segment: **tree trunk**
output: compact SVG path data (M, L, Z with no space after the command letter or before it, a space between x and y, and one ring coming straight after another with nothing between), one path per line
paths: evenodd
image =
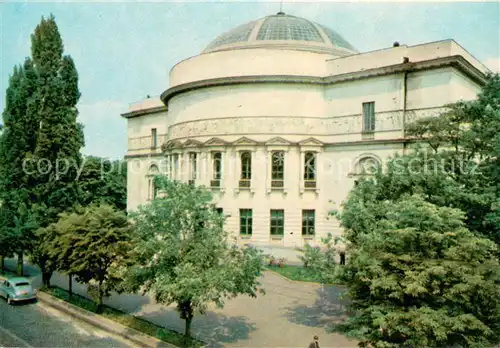
M21 253L18 253L17 262L17 267L16 272L18 276L22 276L24 275L23 270L23 252L19 252Z
M68 287L68 291L69 299L73 298L72 297L72 275L70 272L68 280L69 282Z
M97 310L96 308L97 313L100 313L102 309L103 302L102 285L102 281L99 281L98 286L98 297Z
M186 339L191 337L191 325L193 317L194 316L187 316L185 319L185 330L184 334Z
M345 265L345 253L341 252L343 253L340 253L340 265Z
M181 318L185 320L184 341L184 346L190 346L189 342L191 338L191 326L192 320L194 316L194 313L191 301L187 300L188 301L183 301L179 303L178 302L178 307L177 307L180 313Z
M50 280L53 273L52 271L47 269L46 264L47 266L47 262L46 259L42 257L42 258L39 259L39 265L42 275L42 283L43 287L50 288Z
M43 270L42 273L42 282L43 284L46 288L50 288L50 283L51 277L53 272L45 270Z
M3 274L4 272L4 256L2 255L0 255L0 274Z

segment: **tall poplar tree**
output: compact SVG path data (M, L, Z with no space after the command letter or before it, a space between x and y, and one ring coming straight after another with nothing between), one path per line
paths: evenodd
M34 120L36 116L28 112L29 102L35 90L37 80L32 61L28 57L22 66L16 66L10 78L6 94L6 105L2 115L3 119L3 131L0 137L0 198L1 202L0 213L0 256L10 256L13 252L19 255L19 269L22 274L22 258L23 252L31 247L33 239L33 232L35 228L34 220L29 208L31 198L29 181L23 166L23 162L26 153L34 149L33 135L35 131Z
M77 172L82 160L80 150L84 145L83 126L77 122L78 111L76 106L81 95L78 86L78 74L72 58L64 53L63 42L53 15L46 19L42 18L31 37L32 57L37 76L37 83L36 90L28 106L28 112L36 114L37 127L34 150L26 155L30 158L30 182L36 183L33 192L33 203L32 210L37 218L37 222L40 227L45 227L51 223L56 222L60 213L72 209L78 202ZM49 256L44 253L42 248L34 248L32 255L32 260L39 265L45 278L49 279L53 270L47 267L51 264Z
M29 108L37 113L39 124L33 158L38 166L33 177L38 184L36 191L38 212L40 224L44 226L56 220L59 213L72 207L77 201L77 195L76 176L82 160L80 150L84 145L83 126L77 122L78 111L76 106L80 97L78 86L78 74L71 56L63 55L64 49L62 40L53 15L47 19L43 18L31 38L32 44L32 57L38 77L37 89Z

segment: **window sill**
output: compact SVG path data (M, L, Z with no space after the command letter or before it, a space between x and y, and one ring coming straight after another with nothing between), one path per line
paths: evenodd
M374 138L374 131L363 131L361 134L362 141L363 140L373 140Z
M256 193L254 192L256 191L254 187L236 187L234 190L235 193L239 193L241 191L248 191L252 193Z
M281 240L283 239L283 235L271 235L270 239L273 240Z
M288 189L284 187L268 187L267 189L267 193L270 194L272 192L280 192L284 194L286 194L288 193Z
M240 233L240 239L245 240L250 240L252 237L252 235L241 235Z
M220 179L212 179L210 182L210 189L214 191L218 191L223 192L225 191L225 189L222 185L222 180Z
M317 194L319 194L320 190L318 187L313 188L309 188L302 186L301 185L300 192L302 195L305 192L313 192Z
M314 235L302 235L302 239L308 241L314 240L314 238L315 240Z

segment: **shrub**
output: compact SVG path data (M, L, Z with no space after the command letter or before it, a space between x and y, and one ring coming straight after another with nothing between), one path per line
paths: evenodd
M319 247L313 247L309 245L305 245L303 253L303 255L299 256L299 258L303 263L304 267L308 268L319 263L322 258L322 253Z
M277 262L277 265L281 268L283 268L286 264L286 258L282 257L283 258L279 258Z
M269 256L268 261L268 265L271 266L275 266L277 264L277 260L274 256L270 255L272 256Z

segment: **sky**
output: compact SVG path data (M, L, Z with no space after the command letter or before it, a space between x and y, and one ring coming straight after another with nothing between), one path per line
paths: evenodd
M79 87L82 94L79 104L79 121L84 124L86 145L82 153L116 159L125 156L127 145L126 120L120 116L131 104L146 97L159 95L169 87L168 73L178 61L198 54L217 36L241 24L278 12L281 2L247 1L212 1L208 2L182 1L171 2L163 1L97 1L32 2L8 0L0 3L0 111L4 108L7 83L14 66L23 62L30 53L30 36L43 16L54 15L64 42L65 52L73 57L79 74ZM336 31L361 52L390 47L394 41L410 45L452 38L492 70L500 71L500 2L333 2L319 1L299 2L286 0L282 3L284 12L320 23Z

